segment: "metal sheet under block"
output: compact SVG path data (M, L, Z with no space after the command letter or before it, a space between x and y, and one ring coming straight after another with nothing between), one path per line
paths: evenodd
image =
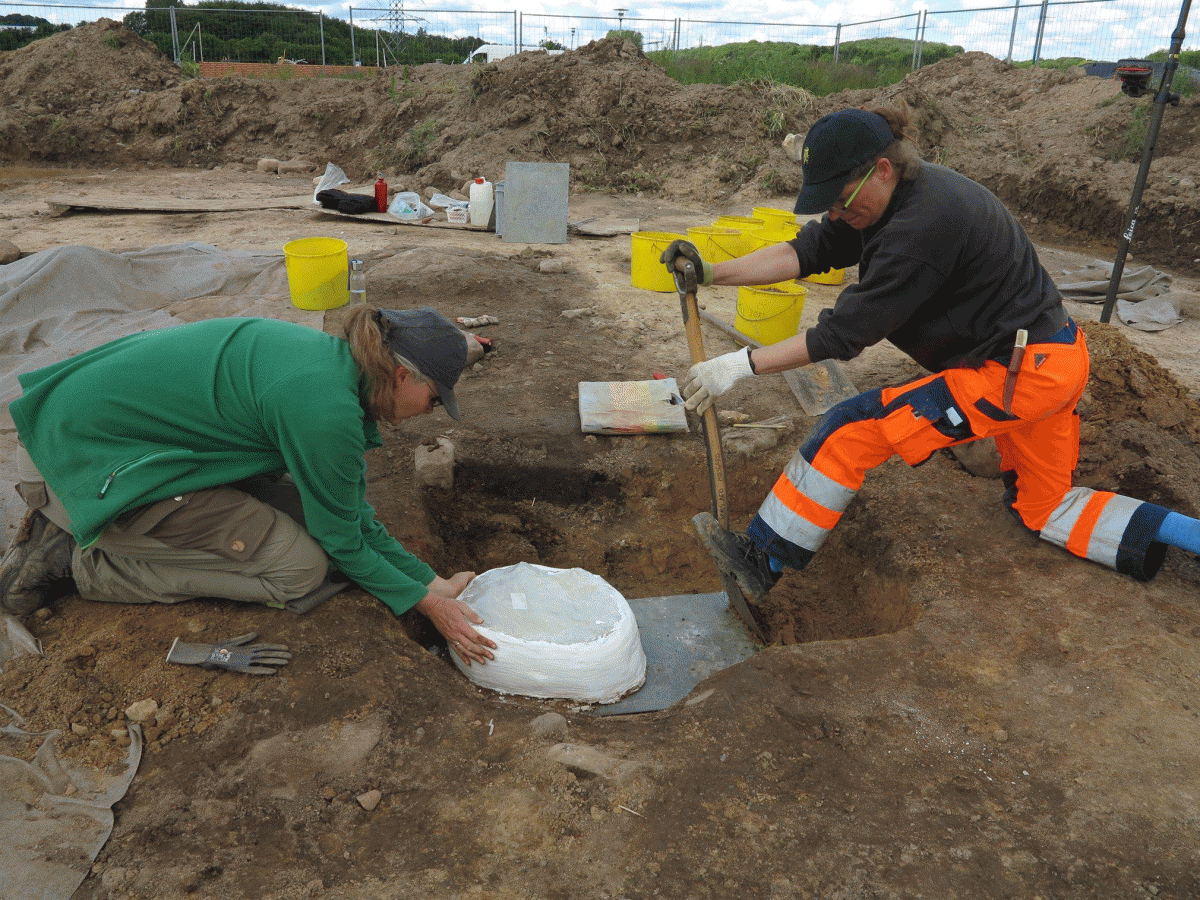
M510 161L506 163L502 206L498 211L499 217L497 230L503 242L536 243L566 243L568 231L568 205L569 163L534 163Z
M758 648L732 610L724 593L647 598L628 601L638 625L643 648L647 658L646 683L642 688L614 704L599 705L589 710L596 715L618 715L665 709L687 696L701 681L752 656Z

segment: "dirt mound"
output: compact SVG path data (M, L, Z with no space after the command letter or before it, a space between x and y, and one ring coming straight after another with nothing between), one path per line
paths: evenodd
M117 22L102 20L39 40L3 55L0 67L0 153L12 159L38 159L63 162L92 161L115 148L106 137L104 123L120 105L134 97L155 95L178 87L185 80L178 67L165 58L157 48Z
M1075 483L1100 490L1113 490L1196 516L1200 514L1200 404L1190 398L1186 389L1151 356L1134 348L1118 328L1091 322L1086 328L1092 367L1089 386L1081 403L1081 453Z
M152 44L116 21L102 20L48 37L6 54L0 64L0 86L7 105L30 111L40 108L49 112L75 112L136 94L176 87L186 80L178 67L172 63Z
M10 52L0 67L0 157L15 161L206 166L254 162L261 157L335 161L354 176L386 170L398 186L453 188L475 173L501 179L506 159L566 161L576 186L658 193L668 197L735 201L792 195L799 186L799 169L779 148L786 133L803 133L819 115L847 105L904 102L911 108L925 158L952 166L990 187L1033 228L1048 227L1114 244L1123 221L1138 164L1147 102L1122 95L1115 81L1067 71L1013 67L983 53L969 53L928 66L890 87L817 98L769 83L680 86L629 43L612 37L557 56L528 52L484 67L435 64L375 71L353 80L291 78L285 67L275 79L216 78L184 81L179 69L121 24L103 20ZM1200 268L1200 198L1195 173L1200 163L1199 100L1189 98L1166 112L1136 234L1140 255L1182 268Z
M1053 224L1075 238L1096 238L1114 245L1123 225L1142 152L1149 101L1124 96L1115 80L1090 77L1080 68L1065 71L1013 67L982 53L968 53L920 70L897 85L878 92L873 99L905 102L916 112L926 158L949 165L988 186L1031 226ZM1200 259L1200 201L1196 173L1200 164L1200 130L1195 113L1200 103L1195 97L1165 111L1136 232L1137 252L1160 263L1194 270Z
M799 186L798 175L778 146L789 120L798 123L801 110L812 105L804 93L752 84L729 88L710 85L683 87L648 60L631 44L611 39L589 44L577 52L556 57L515 57L477 71L471 78L470 126L459 135L448 129L443 164L465 168L487 164L496 158L496 135L502 135L510 153L515 149L571 164L574 179L584 184L635 191L658 191L677 196L729 193L756 177L772 177L786 194Z

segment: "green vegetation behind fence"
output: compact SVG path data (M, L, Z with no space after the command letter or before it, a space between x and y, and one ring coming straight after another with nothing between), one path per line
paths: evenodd
M459 63L486 41L478 37L455 38L429 33L423 28L411 33L368 27L373 21L358 22L352 23L275 3L243 0L204 0L187 7L179 0L146 0L146 9L128 12L123 23L173 58L177 50L172 37L171 14L173 10L181 62L224 61L272 63L282 59L313 64L382 66L436 62ZM908 38L884 37L843 42L836 48L812 44L749 41L680 50L653 50L645 55L682 84L768 81L804 89L820 97L844 90L877 88L898 82L913 70L914 42ZM0 51L15 49L72 27L27 14L0 15ZM919 48L919 65L928 65L964 52L961 46L924 42ZM1200 67L1200 50L1187 50L1179 55L1180 68ZM1189 75L1179 75L1174 88L1188 96L1196 93L1196 81ZM1078 58L1038 61L1045 68L1065 68L1087 62ZM642 33L626 29L607 32L642 46ZM1164 60L1166 51L1149 54L1149 59Z
M912 71L913 41L901 38L880 38L842 43L838 49L838 62L834 63L834 48L827 46L755 41L689 49L676 52L668 50L650 52L646 55L682 84L702 83L731 84L741 81L768 80L804 89L817 96L824 96L846 89L874 88L896 83ZM926 65L964 52L962 47L926 42L921 51L921 64Z
M30 43L35 40L63 31L70 30L72 26L67 24L55 25L43 18L20 14L0 15L0 51L7 51L17 49Z
M353 65L356 60L368 66L402 63L460 62L485 41L478 37L455 38L428 34L423 28L409 34L380 31L355 25L352 47L350 22L271 3L254 3L237 0L205 0L186 7L172 3L181 47L181 55L189 60L256 62L274 62L281 58L313 64ZM123 21L129 28L155 44L165 55L174 56L169 12L161 0L148 0L146 10L129 13Z

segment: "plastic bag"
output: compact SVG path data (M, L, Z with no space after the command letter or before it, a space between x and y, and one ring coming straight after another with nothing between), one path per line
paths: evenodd
M448 209L455 208L467 208L469 205L468 201L460 200L456 200L442 193L435 193L429 201L429 206L436 208Z
M626 382L578 382L579 412L582 432L614 435L661 432L686 433L689 428L680 392L674 377L654 380Z
M16 618L5 613L0 618L0 672L4 671L4 667L10 660L29 655L43 656L41 642L32 636Z
M347 183L349 179L342 170L331 162L328 163L325 171L318 182L314 191L313 201L316 205L320 203L316 196L323 191L334 188L341 184Z
M434 210L424 204L417 192L398 192L394 197L388 209L389 213L398 218L408 220L415 220L434 215Z

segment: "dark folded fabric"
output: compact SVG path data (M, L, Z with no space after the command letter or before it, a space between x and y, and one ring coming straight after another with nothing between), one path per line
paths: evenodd
M317 193L316 198L323 208L333 209L342 213L355 214L377 211L375 196L354 194L334 189L329 189Z

